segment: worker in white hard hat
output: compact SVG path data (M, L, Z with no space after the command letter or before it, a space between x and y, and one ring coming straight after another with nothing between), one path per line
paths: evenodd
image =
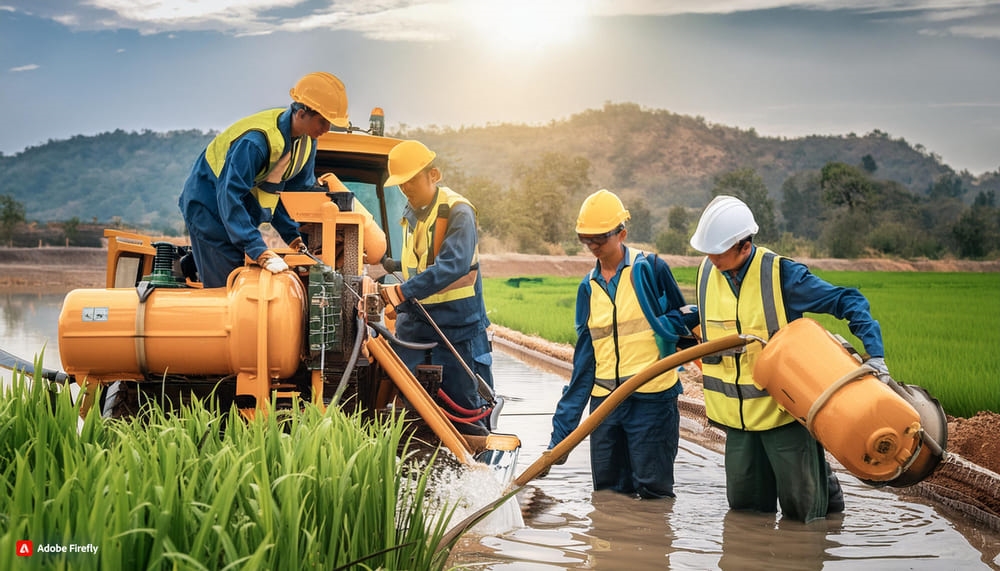
M682 337L694 342L689 326L698 324L692 308L688 308L668 265L656 255L626 246L628 213L618 196L603 188L584 199L575 227L579 239L596 258L596 264L578 286L575 324L578 337L574 351L573 374L556 408L549 449L555 447L577 427L589 400L591 413L614 391L635 374L673 352ZM679 443L679 417L677 398L683 389L675 369L651 380L625 399L590 435L591 468L594 490L606 489L643 498L674 497L674 465Z
M477 215L475 208L467 199L446 186L440 186L442 172L434 163L436 154L419 141L407 140L399 143L389 152L387 188L396 185L408 201L402 217L403 243L400 260L383 259L383 267L390 272L401 271L402 283L388 284L381 288L382 297L397 313L395 336L404 342L437 343L432 350L414 349L401 344L393 344L398 355L412 371L420 364L442 365L442 395L438 395L448 408L452 422L464 434L486 435L492 427L490 421L492 411L471 371L493 391L492 350L486 329L489 325L482 293L482 280L479 270ZM461 355L464 366L447 347L449 343ZM442 339L434 325L447 338Z
M881 375L887 375L880 324L872 317L867 299L857 289L835 286L811 274L806 266L752 243L759 228L749 207L742 200L731 196L716 196L705 209L689 242L694 249L707 255L697 270L697 293L702 339L709 341L737 333L768 339L781 327L807 313L829 314L848 321L851 332L861 340L869 357L867 363ZM845 509L840 484L827 463L824 450L807 429L753 382L753 366L762 346L750 343L740 354L703 357L703 382L706 413L710 421L726 431L725 465L728 503L731 509L774 513L779 505L784 518L808 522Z
M204 287L223 287L233 269L244 265L246 258L275 273L289 269L283 259L267 246L259 230L260 224L269 223L289 246L298 249L303 246L297 223L290 218L279 199L281 190L312 189L316 182L314 170L317 138L334 126L348 127L347 98L343 83L333 75L322 71L304 75L289 92L292 102L288 107L265 110L241 119L217 135L195 161L179 198L179 206L189 233L197 274Z

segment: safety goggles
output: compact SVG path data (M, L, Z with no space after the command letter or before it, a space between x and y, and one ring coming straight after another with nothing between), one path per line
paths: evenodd
M597 235L586 235L578 234L579 241L585 245L592 245L603 246L611 237L620 233L625 227L620 225L620 226L606 233Z

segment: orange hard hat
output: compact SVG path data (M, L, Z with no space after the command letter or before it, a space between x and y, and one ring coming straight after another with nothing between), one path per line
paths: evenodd
M334 75L324 72L313 72L302 77L290 91L290 95L293 101L300 103L319 113L333 125L342 128L347 128L349 124L347 113L348 101L344 84Z

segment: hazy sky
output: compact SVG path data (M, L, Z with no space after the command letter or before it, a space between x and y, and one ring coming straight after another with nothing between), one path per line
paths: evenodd
M367 127L370 108L383 107L388 125L462 127L508 122L542 124L611 102L633 102L647 108L703 117L709 122L758 130L761 135L864 134L877 128L936 154L954 168L979 174L1000 168L1000 2L961 0L389 0L0 0L0 150L8 155L47 141L116 130L220 129L253 111L289 103L288 90L302 74L323 69L346 82L353 124Z

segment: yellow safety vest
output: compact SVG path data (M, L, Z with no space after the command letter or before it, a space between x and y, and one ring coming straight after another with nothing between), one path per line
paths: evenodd
M301 172L312 152L314 141L306 134L293 141L292 153L284 154L285 144L283 135L278 127L278 118L288 108L279 108L265 111L243 118L227 128L210 142L205 153L206 159L215 176L219 176L225 164L229 149L234 141L251 131L259 131L266 136L270 153L268 163L262 170L255 174L255 185L251 192L263 208L273 213L278 203L281 183L292 178Z
M591 271L590 314L588 324L595 355L596 367L595 382L590 394L595 397L603 397L633 376L660 359L659 350L651 327L642 310L632 282L632 266L642 252L628 249L629 261L622 270L613 300L597 281L597 268ZM675 369L666 372L643 385L636 392L657 393L673 387L679 380Z
M417 221L414 228L410 228L408 219L404 217L401 222L404 237L400 261L404 278L407 280L424 271L431 265L439 250L443 239L443 232L436 232L440 223L442 231L447 225L447 218L439 219L440 205L448 204L449 210L458 204L466 204L476 211L468 200L446 187L439 187L435 200L429 207L427 219ZM469 272L439 291L421 300L424 304L433 304L474 297L476 280L478 275L478 244L477 242Z
M734 295L726 278L706 257L698 270L698 298L703 338L708 341L735 334L748 334L768 339L780 328L788 323L782 296L779 265L781 257L765 248L757 247L741 285L739 296ZM708 419L726 426L749 431L758 431L772 429L795 421L794 417L782 409L770 395L753 382L753 368L762 349L760 343L751 343L734 355L715 356L703 358L704 400Z

